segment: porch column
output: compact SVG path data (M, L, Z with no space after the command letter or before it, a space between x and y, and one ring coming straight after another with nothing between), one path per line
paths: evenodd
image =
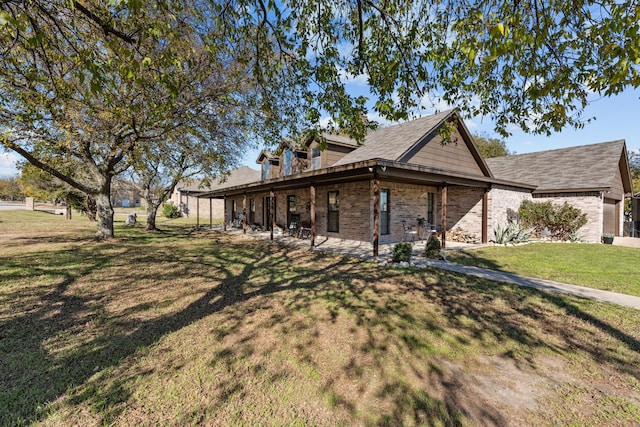
M196 197L196 229L199 229L199 202L200 198L198 197Z
M315 187L312 183L310 186L310 223L311 233L310 231L311 248L314 248L315 244L316 226L315 221L316 211L315 198L316 194Z
M485 188L484 191L482 203L482 219L481 242L482 244L486 244L488 241L488 200L489 188Z
M441 245L442 249L446 249L446 231L447 225L446 221L447 211L447 203L448 199L447 195L448 191L447 187L447 183L442 183L441 202L442 206L441 213Z
M270 214L271 224L267 224L270 228L270 240L273 240L274 233L275 213L275 197L273 189L270 189L270 196L269 194L270 202Z
M246 209L246 202L247 198L246 197L246 193L243 193L242 208L243 206L243 223L244 221L243 228L243 234L246 234L246 226L247 222Z
M210 196L209 201L209 213L210 225L210 229L212 229L212 199Z
M373 182L373 257L377 259L379 252L379 239L380 217L380 188L378 175L377 168L374 173Z
M226 194L223 198L223 231L227 232L227 223L226 219L227 205L227 201Z

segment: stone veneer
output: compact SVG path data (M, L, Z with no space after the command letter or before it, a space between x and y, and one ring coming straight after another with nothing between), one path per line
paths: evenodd
M481 241L482 233L482 208L484 189L473 187L448 187L447 230L461 229L466 233L473 236L479 241Z

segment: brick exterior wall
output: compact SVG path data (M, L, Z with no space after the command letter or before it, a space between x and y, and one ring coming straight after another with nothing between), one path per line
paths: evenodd
M494 231L498 225L503 227L516 217L521 203L525 200L534 200L530 190L527 190L513 187L494 185L489 193L489 204L490 208L488 214L488 240L492 240L494 236Z
M447 230L453 230L458 228L466 233L473 236L479 241L481 241L482 233L482 208L484 189L471 187L449 187L447 197L448 202L447 207Z
M604 213L603 208L603 199L600 192L591 192L589 193L564 193L535 195L533 199L536 202L543 202L550 201L553 203L561 205L565 202L579 209L583 212L587 214L587 224L580 229L577 234L582 235L582 240L588 242L600 242L601 240ZM620 224L623 223L621 217Z
M370 181L361 181L328 186L320 186L316 188L316 234L322 236L332 237L362 241L371 241L371 221L370 211L372 196L372 187ZM339 191L339 233L327 232L328 191Z
M390 234L379 236L379 243L388 243L401 241L404 235L402 221L405 220L409 226L417 226L417 221L418 217L427 219L427 193L434 193L434 215L435 225L438 229L440 225L441 209L441 194L438 188L429 186L419 185L415 185L381 181L380 184L380 190L389 190L389 214ZM373 225L373 186L371 186L370 195L370 207L369 222ZM372 228L369 235L372 241L373 233Z
M373 186L371 181L356 182L316 187L316 235L371 242L373 237ZM380 190L389 190L389 216L390 234L379 236L379 243L389 243L401 241L404 235L402 224L403 219L411 226L417 226L417 217L427 218L427 193L434 193L434 225L439 231L441 216L441 190L437 187L380 181ZM447 222L449 230L458 227L471 234L477 234L479 240L481 233L483 188L474 188L450 187L448 191L448 207ZM275 193L276 205L276 223L285 230L288 226L287 219L287 195L296 195L295 213L299 215L301 224L305 225L310 224L310 193L308 188ZM327 232L328 192L339 191L339 232ZM247 220L249 216L250 199L254 198L256 206L255 222L264 226L264 198L269 197L268 191L247 194ZM229 224L232 219L232 200L236 201L238 214L242 212L242 196L227 197L226 219Z

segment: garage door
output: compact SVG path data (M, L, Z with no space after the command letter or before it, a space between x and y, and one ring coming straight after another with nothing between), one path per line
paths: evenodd
M604 202L603 233L612 233L618 236L619 224L619 217L618 213L619 207L619 202L611 199L605 199Z

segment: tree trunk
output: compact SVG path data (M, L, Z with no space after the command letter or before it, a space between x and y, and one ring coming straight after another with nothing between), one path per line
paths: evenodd
M110 193L108 192L105 194L99 194L95 195L95 199L97 210L97 231L94 238L97 240L109 239L114 237L114 212L110 198Z
M159 209L160 203L154 203L147 199L147 211L146 230L153 231L157 230L156 225L156 217L158 209Z

